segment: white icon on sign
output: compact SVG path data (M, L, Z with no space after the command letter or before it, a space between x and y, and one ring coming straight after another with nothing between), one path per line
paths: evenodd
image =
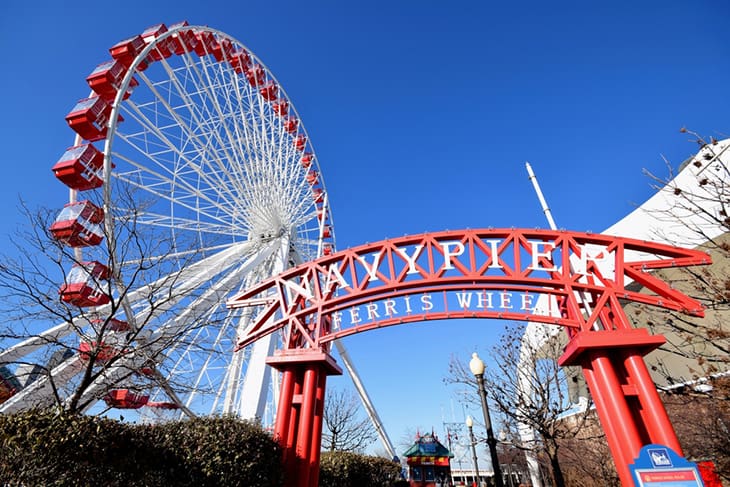
M650 455L652 463L655 467L668 467L673 465L669 457L667 450L663 449L657 449L655 450L649 450Z

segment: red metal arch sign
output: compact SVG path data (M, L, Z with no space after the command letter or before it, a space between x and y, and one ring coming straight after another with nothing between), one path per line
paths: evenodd
M567 231L487 229L444 232L404 237L353 248L303 264L252 287L229 301L229 307L255 307L258 314L239 341L239 348L280 329L285 331L285 347L267 361L283 373L274 434L283 448L288 487L315 487L318 483L319 454L326 376L341 372L328 352L331 340L379 327L430 319L477 317L543 322L565 326L570 339L559 364L581 365L623 485L633 485L629 466L645 444L663 444L680 454L682 450L642 357L665 341L663 337L649 335L646 329L633 329L621 307L624 301L634 301L703 316L701 304L676 290L650 272L657 269L711 263L707 253L633 239Z
M277 330L286 329L288 348L316 348L341 337L375 328L410 322L448 318L493 318L558 324L577 331L631 328L628 323L606 310L616 309L624 299L703 316L702 306L696 301L675 290L649 272L656 269L710 263L706 253L656 243L598 234L561 231L513 229L483 229L440 232L392 239L349 249L298 266L242 292L228 302L228 307L259 306L260 312L239 343L239 348Z

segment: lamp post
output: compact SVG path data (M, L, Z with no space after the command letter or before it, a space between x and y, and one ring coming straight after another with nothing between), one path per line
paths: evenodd
M489 449L495 481L496 487L504 487L502 475L496 448L497 442L493 432L489 410L487 404L486 392L484 386L484 377L485 365L476 352L474 352L470 361L469 366L476 379L484 418L487 435L487 442Z
M473 433L473 422L472 418L469 414L466 418L466 424L469 433L473 459L474 467L475 468L476 482L477 485L481 485L480 476L478 466L476 450L476 444Z

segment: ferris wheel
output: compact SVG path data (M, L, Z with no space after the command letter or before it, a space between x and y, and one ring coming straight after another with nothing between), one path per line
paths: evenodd
M237 340L255 309L231 310L224 307L228 296L290 267L334 251L333 222L324 182L311 142L297 112L282 87L260 59L233 37L214 29L184 22L171 26L157 25L110 48L111 60L100 64L87 78L92 94L78 102L65 118L77 137L53 168L56 177L69 187L70 198L49 230L65 251L68 266L59 285L59 305L70 317L0 351L4 385L11 393L0 399L0 412L9 412L62 400L77 403L80 409L121 408L171 412L182 415L229 413L264 419L277 387L264 359L277 347L276 335L233 354ZM22 374L10 364L34 364L49 373Z

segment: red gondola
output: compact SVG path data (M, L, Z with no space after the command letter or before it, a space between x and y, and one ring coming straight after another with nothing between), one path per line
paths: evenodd
M218 43L214 36L212 32L206 31L202 31L195 34L198 41L195 51L198 56L204 56L208 54L212 54Z
M224 38L217 42L214 47L212 53L217 62L221 62L225 60L230 60L234 49L232 42L228 38Z
M79 344L79 355L82 360L87 361L94 357L97 364L103 364L119 356L122 352L122 350L109 343L93 341L84 341Z
M66 204L49 229L55 239L71 247L81 247L98 245L102 240L104 235L101 224L104 218L104 214L103 210L87 200Z
M108 103L112 103L117 93L127 71L127 69L120 61L112 60L98 65L86 78L87 82L92 90Z
M116 332L125 332L130 330L131 328L128 322L112 318L103 319L101 318L90 320L90 321L95 330L99 331L103 326L106 326L105 331Z
M65 118L70 127L80 135L84 139L91 142L97 141L106 137L107 125L112 110L111 106L100 97L94 96L79 101ZM120 115L119 122L123 120Z
M55 175L58 179L72 189L79 191L83 191L100 187L103 183L102 175L103 162L104 158L102 153L91 144L83 144L66 149L66 151L52 168Z
M93 97L80 100L66 117L67 122L71 128L79 134L84 139L92 142L106 137L106 125L110 116L111 108L100 96Z
M109 295L103 292L100 285L100 281L104 281L109 279L109 269L102 264L96 261L74 264L66 279L66 284L62 285L59 291L60 297L64 302L81 307L97 306L109 303L110 299Z
M307 173L306 178L307 182L312 185L316 184L318 181L318 172L315 170L311 170Z
M295 148L299 151L304 151L304 150L306 146L307 139L305 135L301 134L300 134L296 136L294 140L294 144Z
M181 55L187 52L194 52L199 42L192 29L181 29L169 38L170 42L169 41L170 48L174 54ZM173 30L179 28L186 27L189 25L187 21L183 21L171 25L168 30Z
M149 396L140 393L136 393L127 389L116 389L108 392L104 399L105 403L110 407L121 409L138 409L146 405L149 400Z
M242 74L246 68L250 66L252 61L250 55L247 51L243 50L237 50L232 53L230 57L230 63L233 68L237 73Z
M165 410L172 410L179 409L179 407L176 403L169 401L148 401L146 405L148 407L160 409Z
M166 39L156 43L155 48L150 51L147 57L148 62L158 61L164 58L168 58L172 53L169 41ZM150 44L163 34L167 32L167 28L165 24L158 24L145 29L141 35L142 38L146 44Z
M0 366L0 404L1 404L18 392L22 387L18 379L4 366Z
M304 154L303 154L300 160L301 165L305 168L305 169L310 167L312 163L313 159L313 154L311 153L306 153Z
M278 95L278 87L273 80L270 80L260 87L260 92L264 99L268 101L272 101L276 99Z
M322 232L322 237L325 238L330 238L332 234L331 226L327 225L325 225Z
M324 256L332 255L333 251L333 247L331 244L327 243L325 243L322 248L322 252Z
M119 61L128 69L131 65L136 57L140 54L145 47L145 43L143 39L140 35L138 35L122 41L121 41L109 49L112 58ZM147 69L147 64L144 60L137 65L137 69L141 71Z
M299 120L295 117L290 116L285 118L284 124L284 128L286 132L290 133L294 133L296 132L299 125Z
M265 80L265 72L261 66L257 64L253 64L253 65L245 69L244 68L244 73L251 86L258 86L263 84Z
M313 188L313 194L315 203L319 203L323 202L324 198L324 192L322 188Z
M272 102L272 108L276 114L282 117L287 116L289 108L289 103L287 99L280 98Z

